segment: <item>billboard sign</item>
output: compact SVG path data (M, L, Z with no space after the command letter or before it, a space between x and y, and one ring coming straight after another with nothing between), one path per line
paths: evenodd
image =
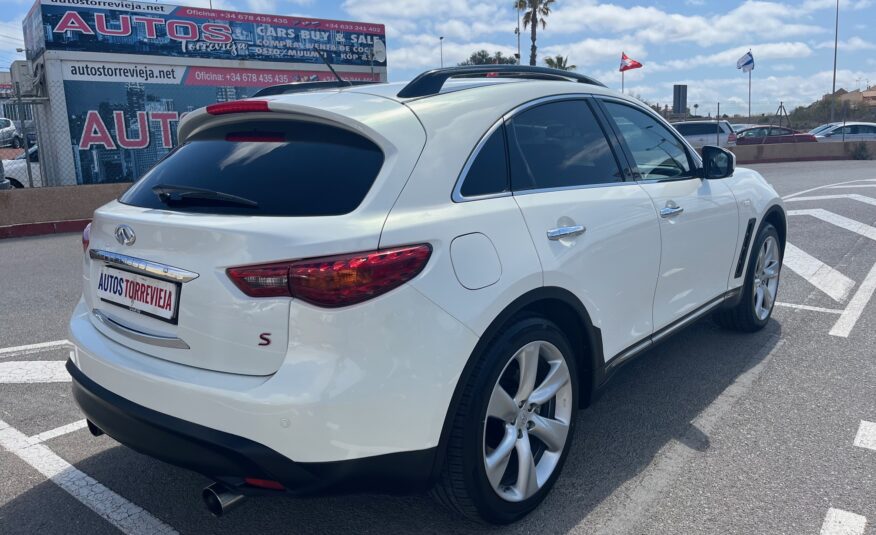
M189 112L208 104L250 97L260 88L281 83L334 79L328 71L204 67L200 66L139 64L81 61L62 61L63 82L71 137L69 146L72 151L77 183L88 184L136 180L177 144L176 131L179 119ZM344 74L350 79L376 81L380 75L365 73Z
M39 33L38 38L45 41L45 50L62 50L66 52L88 52L197 58L280 62L307 64L322 64L318 51L323 53L335 66L357 66L386 69L385 27L381 24L350 22L287 16L266 15L123 0L41 0L38 14L30 13L24 27L27 34ZM42 49L42 43L34 43L32 49ZM36 41L32 34L25 40Z

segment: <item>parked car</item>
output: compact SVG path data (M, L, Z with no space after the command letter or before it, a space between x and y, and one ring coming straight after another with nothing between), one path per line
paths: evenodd
M817 138L812 134L799 132L789 128L772 126L758 126L737 133L737 145L766 144L817 142Z
M847 122L845 123L838 123L817 133L816 137L819 141L823 142L832 141L841 142L876 141L876 123L856 122Z
M735 124L731 124L731 129L738 134L741 131L746 129L756 127L761 125L753 124L733 123Z
M700 148L706 145L713 145L723 147L735 145L736 141L736 134L728 121L688 121L673 123L673 127L695 148Z
M180 145L118 199L98 209L83 235L84 293L70 320L72 390L93 434L105 433L142 453L204 474L216 482L203 492L209 510L220 515L248 494L311 494L339 488L406 492L432 488L439 501L464 515L494 524L516 521L541 503L556 481L573 443L576 409L588 406L620 366L691 322L708 315L727 328L753 333L769 322L778 289L787 222L780 197L758 172L736 167L732 152L704 146L702 158L670 125L648 107L581 74L536 67L491 65L435 69L410 81L285 95L214 104L186 115L179 124Z
M3 160L2 164L6 172L7 177L15 188L20 188L27 187L30 183L28 178L27 165L24 152L12 160ZM31 168L31 174L33 179L34 185L38 186L42 184L41 177L38 147L33 145L28 151L30 156Z
M19 148L23 146L23 138L14 123L14 122L6 118L0 118L0 147L6 147Z

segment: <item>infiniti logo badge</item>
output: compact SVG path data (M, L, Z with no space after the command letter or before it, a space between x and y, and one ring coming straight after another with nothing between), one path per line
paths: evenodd
M118 242L123 245L129 246L133 244L136 240L136 236L133 229L127 225L119 225L115 230L115 237Z

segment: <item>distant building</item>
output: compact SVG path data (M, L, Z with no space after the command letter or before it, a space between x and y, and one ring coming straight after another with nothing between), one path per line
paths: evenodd
M673 114L680 115L686 114L687 108L687 85L673 85L673 106L672 108Z

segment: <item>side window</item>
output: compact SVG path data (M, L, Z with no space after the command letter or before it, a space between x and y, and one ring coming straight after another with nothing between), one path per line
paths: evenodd
M468 197L508 192L510 188L504 126L500 126L497 130L493 132L481 147L463 180L460 192L462 196Z
M868 126L862 125L863 126L859 126L859 133L864 134L876 134L876 127L872 126Z
M692 167L689 155L683 143L665 126L649 115L630 106L605 100L604 104L609 114L613 119L631 152L643 180L690 177Z
M609 143L588 104L582 100L572 100L544 104L518 114L509 121L507 130L511 172L511 184L514 191L534 189L566 187L621 182L623 178Z

